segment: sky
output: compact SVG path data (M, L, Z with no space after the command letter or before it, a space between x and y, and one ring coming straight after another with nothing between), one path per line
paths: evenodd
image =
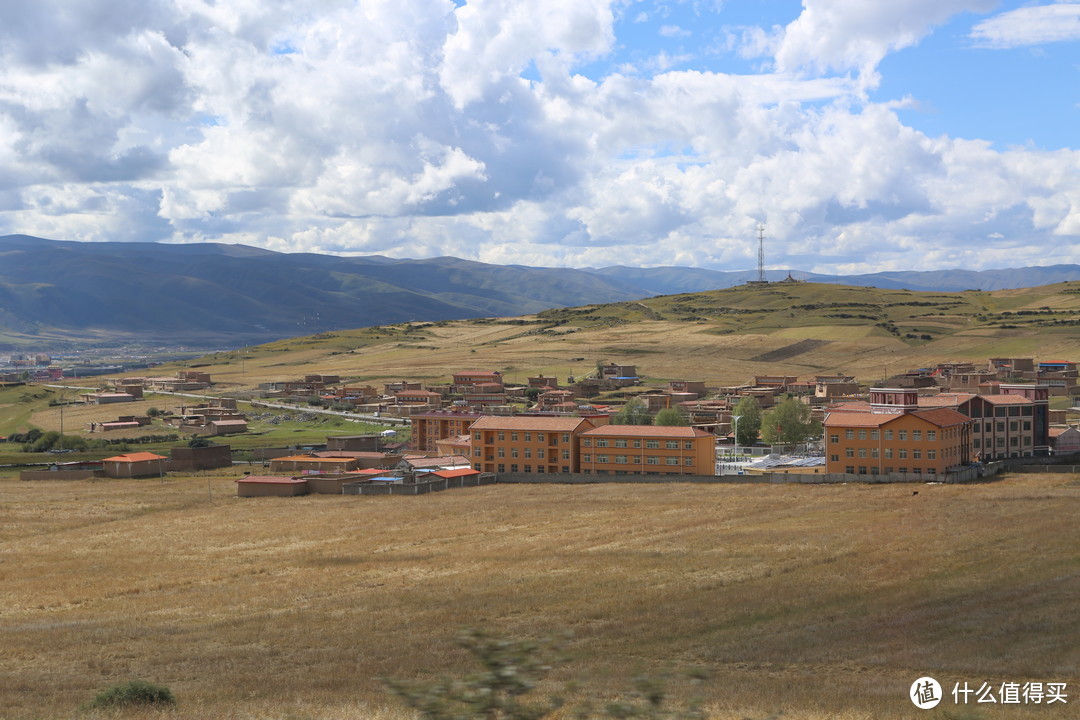
M243 243L278 251L401 257L453 256L490 263L567 267L684 265L729 271L757 267L757 227L764 226L766 267L828 273L955 268L980 269L1080 262L1080 1L905 0L355 0L0 0L0 235L19 233L61 240Z

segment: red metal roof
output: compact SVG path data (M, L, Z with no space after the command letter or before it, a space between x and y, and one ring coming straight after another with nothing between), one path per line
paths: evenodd
M708 436L712 434L696 428L686 426L653 426L631 425L605 425L580 434L584 436L655 437L674 438L688 438Z

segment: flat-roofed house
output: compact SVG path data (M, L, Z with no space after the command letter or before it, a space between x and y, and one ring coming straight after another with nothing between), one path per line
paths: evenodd
M102 466L107 477L120 478L154 477L165 475L167 458L150 452L134 452L103 459Z

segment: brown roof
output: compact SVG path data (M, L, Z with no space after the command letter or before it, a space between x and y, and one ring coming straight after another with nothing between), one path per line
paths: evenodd
M273 476L246 476L248 477L240 478L233 481L237 483L266 484L305 484L308 480L304 478Z
M271 461L295 461L318 462L332 462L351 461L355 458L340 455L326 456L321 456L302 455L298 456L288 456L275 458Z
M1033 400L1017 395L1010 395L1000 394L998 395L981 395L982 399L992 404L999 405L997 404L1008 405L1033 404Z
M696 428L685 426L653 426L631 425L606 425L582 433L582 435L595 436L601 435L627 437L686 438L708 436L712 434Z
M470 465L471 463L468 457L459 455L437 457L408 459L406 462L413 468L422 468L448 466Z
M483 416L471 425L470 430L548 431L557 432L571 432L587 421L582 418L558 418L523 416Z
M321 458L333 458L344 459L348 458L355 459L383 459L387 457L387 453L367 451L339 451L315 451L314 456Z
M950 408L933 408L935 409L919 410L911 413L934 424L940 427L962 425L971 423L971 419L959 412Z
M918 403L920 407L954 407L977 396L972 393L942 393L937 395L923 396L919 396Z

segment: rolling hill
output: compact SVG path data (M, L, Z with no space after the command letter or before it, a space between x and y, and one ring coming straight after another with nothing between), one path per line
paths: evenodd
M593 370L598 360L637 364L639 372L653 379L701 379L713 384L740 384L756 374L810 375L837 372L853 373L866 382L941 361L978 361L997 356L1080 359L1080 281L1026 289L983 292L934 293L806 283L781 283L548 310L526 316L387 325L294 338L239 351L210 355L199 362L220 381L249 387L258 382L290 379L308 372L327 372L371 382L394 379L446 380L454 370L476 367L501 370L510 380L523 382L528 375L542 372L556 377L581 376Z
M236 347L285 337L382 324L523 315L554 308L639 300L651 296L729 288L753 277L751 271L724 272L695 268L605 268L584 270L492 265L448 257L413 260L377 256L351 257L279 253L240 245L64 242L11 234L0 238L0 348L28 345L60 347L78 344L159 343ZM793 277L849 285L932 290L1012 287L1080 279L1080 266L1056 266L1003 271L944 270L930 273L898 272L840 278L792 271ZM788 271L769 271L771 280L787 277Z

